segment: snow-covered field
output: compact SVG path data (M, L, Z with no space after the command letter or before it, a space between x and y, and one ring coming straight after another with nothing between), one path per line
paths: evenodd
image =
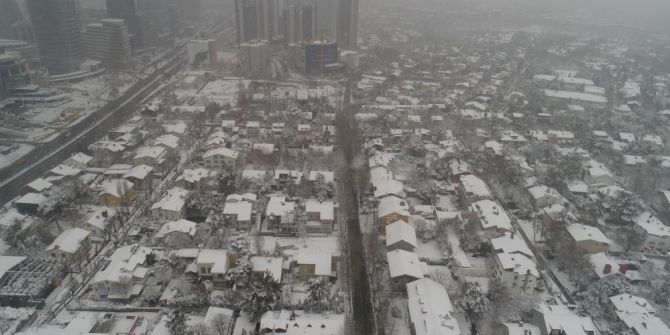
M11 164L25 155L31 151L35 147L33 145L25 144L18 144L19 148L6 155L0 154L0 168L4 167Z

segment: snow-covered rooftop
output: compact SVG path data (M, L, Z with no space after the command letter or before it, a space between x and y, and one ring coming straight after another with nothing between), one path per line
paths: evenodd
M430 279L422 278L406 284L406 289L408 298L407 305L414 330L412 334L421 335L461 335L462 333L454 314L454 309L446 290L442 285Z
M590 240L606 244L611 244L611 240L604 235L597 227L591 226L575 223L567 226L566 229L575 241L586 241Z
M523 239L514 233L506 232L504 236L493 238L490 241L492 246L495 251L510 254L522 254L530 258L535 258L531 250Z
M522 254L515 254L499 253L496 255L503 269L507 271L511 271L518 274L523 275L530 274L536 277L536 278L540 278L540 274L534 261L528 257Z
M54 185L42 178L38 178L33 181L27 185L30 188L38 192L41 192L46 190L52 187Z
M173 211L177 212L182 210L182 209L185 204L186 199L189 193L189 191L179 187L176 187L169 190L167 194L159 201L152 206L152 209L159 209Z
M122 282L126 280L130 281L132 277L143 278L147 273L146 268L142 268L141 265L145 263L147 256L152 253L153 249L146 247L139 247L136 243L118 248L114 252L109 258L110 259L110 263L104 270L97 272L93 280L95 283L102 282Z
M82 242L88 237L90 233L84 229L78 228L74 228L63 231L45 250L48 251L58 249L72 254L76 252L79 248Z
M403 221L399 220L387 225L385 229L386 237L386 247L391 246L399 242L403 241L409 244L413 247L417 248L417 241L415 229L409 224Z
M305 208L307 213L319 213L320 220L334 220L335 206L333 202L327 201L326 202L314 200L310 200L305 202Z
M487 185L483 180L478 177L474 175L464 175L466 176L461 176L460 181L464 191L468 196L472 195L480 197L490 197L491 195L489 189Z
M197 223L183 219L172 221L164 224L156 234L156 237L160 238L172 233L177 232L183 233L188 235L192 237L196 235L195 234L197 229Z
M314 275L319 276L332 276L333 272L332 267L332 255L326 253L316 252L309 250L304 250L299 252L296 258L296 262L300 265L314 265Z
M670 237L670 228L664 224L655 216L651 212L647 211L638 216L635 220L636 225L643 229L647 234L656 236L665 237Z
M281 282L282 277L282 273L283 259L280 257L270 257L258 256L254 256L249 259L252 265L252 271L257 272L269 272L275 281Z
M481 200L474 203L470 206L472 212L473 212L478 216L482 226L485 230L491 228L501 229L503 230L512 231L511 220L504 209L497 203L491 200L485 199L486 200Z
M406 276L418 279L423 278L424 274L418 257L415 253L399 249L387 252L387 259L389 266L390 277L395 278L403 276Z
M396 213L402 215L409 216L409 208L408 204L406 200L395 196L387 196L379 200L378 207L378 217L383 217L390 214Z

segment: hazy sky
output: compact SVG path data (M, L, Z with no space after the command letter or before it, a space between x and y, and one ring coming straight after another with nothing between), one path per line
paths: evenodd
M436 6L442 7L457 6L469 7L473 6L481 8L489 7L494 8L504 8L523 11L533 9L534 13L549 14L568 14L601 21L606 20L611 23L650 27L670 31L670 0L381 0L387 2L404 3L404 6L420 6L429 8Z

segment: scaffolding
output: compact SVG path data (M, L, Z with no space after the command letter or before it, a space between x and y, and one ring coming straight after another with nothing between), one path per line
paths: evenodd
M64 265L55 260L47 258L27 258L3 274L0 278L0 300L19 300L25 303L39 303L58 283L58 279L61 278L64 272Z

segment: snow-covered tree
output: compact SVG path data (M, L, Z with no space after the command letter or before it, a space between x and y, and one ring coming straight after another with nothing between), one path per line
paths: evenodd
M320 313L325 311L330 310L331 304L331 293L332 285L330 282L320 279L312 279L310 282L306 292L306 297L304 302L306 311L311 312Z
M247 254L241 254L238 258L234 266L229 269L226 273L224 278L227 284L232 286L238 283L243 283L247 282L252 272L252 265Z
M171 335L182 335L186 333L186 323L185 325L186 317L185 312L181 308L177 308L170 311L168 315L166 325L170 334Z
M478 283L466 282L463 285L459 295L457 295L454 304L455 307L464 312L472 318L479 319L487 311L489 302L486 296L483 292Z
M412 136L407 143L407 153L415 157L423 157L425 156L427 151L424 143L422 139L418 136Z
M266 273L261 277L250 282L243 303L243 310L249 313L252 321L258 321L264 313L275 308L281 297L281 285L270 275Z

